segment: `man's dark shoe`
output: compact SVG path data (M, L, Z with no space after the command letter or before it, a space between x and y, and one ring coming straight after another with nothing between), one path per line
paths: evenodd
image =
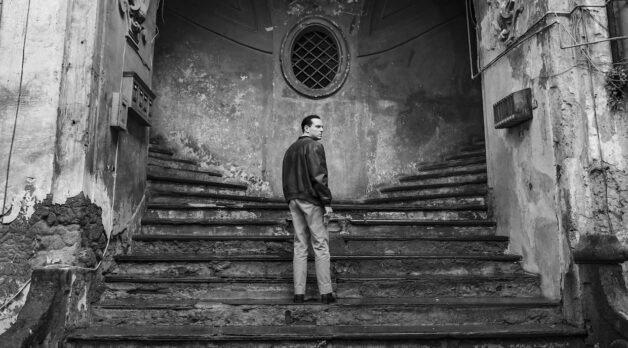
M305 299L305 295L294 295L294 297L293 302L296 303L303 303Z
M326 294L322 294L321 297L321 302L324 304L328 304L336 302L336 300L333 295L333 293L330 293Z

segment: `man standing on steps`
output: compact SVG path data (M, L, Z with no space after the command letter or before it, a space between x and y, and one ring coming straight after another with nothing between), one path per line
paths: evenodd
M293 270L294 276L294 303L303 303L305 295L307 274L308 236L311 241L315 256L315 266L318 286L322 302L326 304L336 301L332 293L330 271L330 256L328 243L329 237L327 226L329 216L332 212L331 203L332 196L328 186L328 176L324 147L318 141L322 139L323 131L323 123L319 116L311 115L304 118L301 124L302 135L289 147L284 156L283 161L282 176L284 197L289 204L295 233L294 240Z

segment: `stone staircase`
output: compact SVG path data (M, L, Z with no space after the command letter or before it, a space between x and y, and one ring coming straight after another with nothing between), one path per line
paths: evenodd
M565 324L559 303L541 297L538 276L524 272L520 264L521 256L505 254L509 238L495 234L495 223L487 216L485 155L483 141L478 140L442 162L424 165L418 174L401 178L397 184L381 188L378 196L358 201L340 201L334 203L335 217L329 225L333 284L338 301L331 305L320 304L312 261L305 304L292 304L292 234L287 206L282 200L247 196L245 184L226 180L217 173L201 169L192 162L175 158L165 149L151 147L148 174L150 198L140 234L134 236L130 253L116 256L117 267L105 279L106 290L93 310L90 327L71 331L67 338L67 347L470 347L583 347L584 331Z

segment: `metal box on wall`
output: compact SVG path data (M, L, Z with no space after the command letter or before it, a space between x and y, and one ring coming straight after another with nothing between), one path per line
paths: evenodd
M494 104L494 124L496 129L507 128L513 127L517 125L533 118L532 109L533 109L531 91L530 87L511 94Z
M135 72L124 72L122 82L121 93L113 93L112 104L112 115L111 126L120 130L126 130L127 120L129 116L136 116L145 126L151 126L151 110L155 95L139 77Z

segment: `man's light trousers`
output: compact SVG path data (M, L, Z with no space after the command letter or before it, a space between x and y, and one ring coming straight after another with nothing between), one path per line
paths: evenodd
M290 211L293 219L294 235L294 254L293 258L294 288L294 294L305 294L307 274L308 240L308 236L311 241L315 257L315 266L318 285L320 294L327 294L332 292L332 287L330 273L330 256L328 243L329 235L323 220L324 208L301 199L294 199L289 202Z

